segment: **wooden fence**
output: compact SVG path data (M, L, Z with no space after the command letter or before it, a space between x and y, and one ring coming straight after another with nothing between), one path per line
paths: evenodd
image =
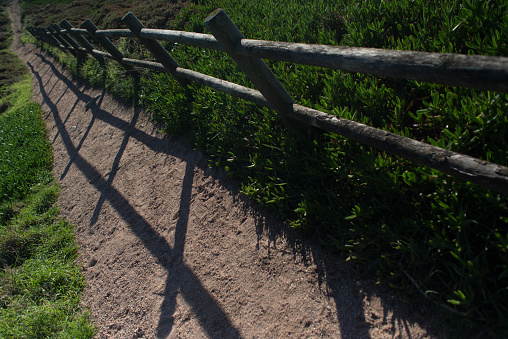
M431 145L296 104L292 98L261 58L329 68L350 72L368 73L376 75L503 92L508 92L508 58L420 52L279 42L246 39L222 9L218 9L205 18L205 26L213 35L207 34L147 28L130 12L122 20L128 29L99 30L90 20L86 20L79 28L75 28L66 20L46 28L32 27L27 29L36 39L71 53L77 57L92 56L103 65L106 57L115 60L128 71L135 72L137 67L150 69L171 74L184 87L190 82L195 82L274 110L284 119L292 119L328 131L424 165L502 193L508 194L508 168L472 157L436 147ZM158 40L223 51L230 55L259 91L180 67ZM122 37L138 39L153 55L160 62L155 62L126 58L108 38ZM96 49L92 44L103 48L106 52Z

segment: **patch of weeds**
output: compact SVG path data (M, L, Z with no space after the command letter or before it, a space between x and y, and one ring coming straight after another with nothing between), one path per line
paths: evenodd
M7 50L12 41L12 36L10 26L10 20L6 11L3 7L1 7L0 16L0 94L0 98L4 96L4 93L7 86L11 85L20 80L23 75L26 74L26 70L20 59L14 54ZM9 106L5 103L0 102L0 114L6 111Z

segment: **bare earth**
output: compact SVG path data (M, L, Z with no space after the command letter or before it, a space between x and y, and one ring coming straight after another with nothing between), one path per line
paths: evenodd
M88 285L82 299L83 306L89 309L98 331L97 338L317 338L431 338L430 329L437 321L421 304L403 305L383 289L367 280L360 279L352 267L339 262L316 244L299 239L267 213L251 207L247 201L234 192L235 184L230 182L222 170L207 169L207 159L182 141L170 140L159 134L142 109L125 105L108 94L72 78L49 55L32 45L22 45L17 38L13 48L27 65L33 78L33 98L43 107L49 137L54 149L54 174L62 189L59 204L63 215L76 225L75 233L79 247L79 257ZM15 0L10 8L15 30L19 34L19 4ZM87 109L86 104L98 96L98 100Z

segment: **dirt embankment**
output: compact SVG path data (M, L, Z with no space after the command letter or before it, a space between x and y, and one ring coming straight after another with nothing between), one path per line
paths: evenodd
M34 46L16 43L13 47L27 65L33 78L33 97L43 108L49 136L55 153L54 175L63 188L59 202L62 214L76 225L76 235L79 246L79 259L88 283L82 302L90 310L98 331L97 338L183 338L187 337L236 338L315 338L431 338L428 329L435 321L421 305L402 305L386 291L365 280L360 279L353 269L330 256L317 245L297 239L272 216L253 208L241 197L234 193L234 187L222 170L209 170L205 157L181 141L170 140L159 134L142 109L125 105L103 91L73 79L47 54ZM9 12L16 18L20 13L15 0Z

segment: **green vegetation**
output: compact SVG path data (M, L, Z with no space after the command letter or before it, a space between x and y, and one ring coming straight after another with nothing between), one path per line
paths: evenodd
M121 19L128 11L132 11L150 27L155 27L164 28L169 21L174 18L175 13L190 3L187 1L177 1L157 0L145 1L123 0L104 0L100 1L92 0L82 0L78 1L66 0L31 0L22 2L23 16L29 20L32 25L45 26L60 22L64 17L72 24L76 26L80 24L86 19L91 19L98 27L119 28L122 26Z
M0 273L0 336L4 338L40 338L54 336L72 338L92 338L93 330L87 317L78 305L80 295L84 287L84 278L75 262L77 251L72 226L58 216L58 210L55 205L58 194L58 187L52 176L52 157L51 148L47 140L45 126L41 118L42 112L38 105L29 101L31 85L31 80L26 75L24 80L10 87L11 92L4 100L11 101L11 107L0 116L0 259L2 266Z
M20 59L4 50L9 44L1 45L0 74L6 76L7 81L1 83L0 114L0 314L0 337L5 338L92 338L94 331L87 315L79 307L79 299L84 287L84 278L75 262L77 251L72 226L58 216L58 210L55 204L59 189L52 175L52 152L48 141L40 107L30 100L31 81ZM9 67L16 67L17 72L8 71Z
M280 213L289 225L321 240L349 260L358 262L381 281L409 297L422 292L449 314L461 334L508 336L508 200L505 196L328 133L319 134L286 126L273 112L194 84L185 90L166 74L145 73L138 91L130 79L118 65L110 62L104 70L92 59L80 62L66 58L60 53L61 60L77 74L130 100L137 100L154 113L154 120L165 124L167 134L185 136L209 155L213 166L225 166L231 176L240 180L242 192L255 201ZM167 23L168 28L204 32L203 20L214 9L223 7L247 38L339 45L456 53L508 56L508 2L501 1L463 0L424 1L290 0L281 5L278 0L197 1ZM351 74L312 67L266 61L298 103L449 149L508 166L508 94L499 93L358 74ZM167 48L181 66L247 86L252 86L232 60L222 53L167 43ZM135 41L121 39L116 43L130 57L150 58Z

